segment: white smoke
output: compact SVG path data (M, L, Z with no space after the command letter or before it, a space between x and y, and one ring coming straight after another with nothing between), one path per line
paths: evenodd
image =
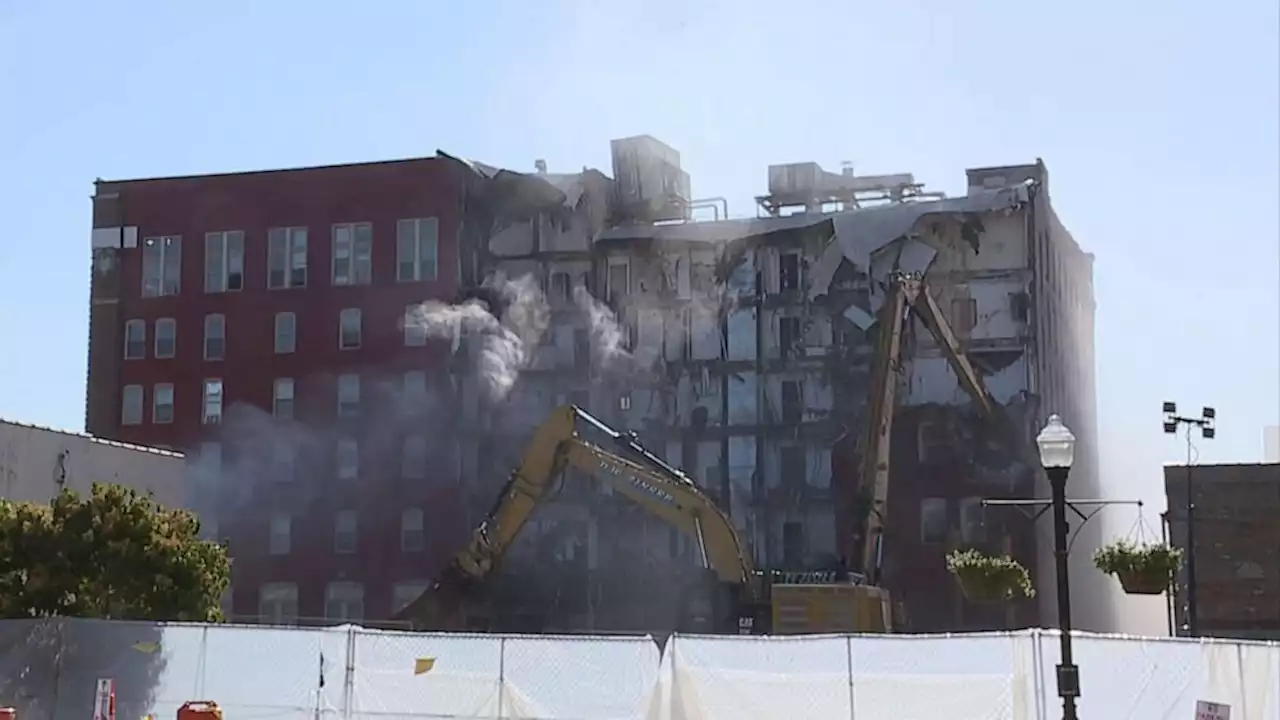
M614 367L621 361L631 361L631 354L626 347L627 336L621 327L613 310L590 294L584 286L576 286L573 292L574 302L583 313L588 323L590 335L590 344L595 362L602 367Z
M550 307L536 280L530 274L511 280L498 274L484 284L499 293L507 305L500 319L484 301L473 299L460 304L448 304L437 301L427 301L418 306L405 321L420 326L429 337L448 339L457 344L464 336L477 340L476 372L492 401L497 402L506 398L522 372L530 363L550 322Z

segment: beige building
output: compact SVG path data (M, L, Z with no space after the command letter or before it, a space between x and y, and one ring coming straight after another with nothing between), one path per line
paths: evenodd
M185 457L177 452L105 440L89 435L60 431L0 419L0 497L16 501L46 502L65 486L83 493L88 492L94 482L107 482L125 485L150 494L162 505L176 508L185 505Z

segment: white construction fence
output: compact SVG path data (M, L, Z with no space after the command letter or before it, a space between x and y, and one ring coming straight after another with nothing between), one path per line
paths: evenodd
M289 718L387 720L419 718L566 720L854 719L859 720L1046 720L1062 716L1054 679L1059 636L1049 631L940 636L672 637L662 649L649 637L440 635L370 630L352 626L318 629L110 622L85 620L18 620L0 622L0 706L16 705L20 720L85 720L92 718L97 680L114 680L117 720L171 720L182 702L215 700L229 720ZM1073 641L1081 676L1080 716L1108 720L1193 720L1198 700L1228 705L1230 720L1280 720L1280 647L1274 644L1079 635Z

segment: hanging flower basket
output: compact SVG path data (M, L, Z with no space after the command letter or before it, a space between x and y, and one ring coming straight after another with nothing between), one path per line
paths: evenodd
M951 552L947 557L947 568L956 578L965 597L974 603L996 603L1008 601L1020 597L1032 598L1035 594L1027 569L1009 556L990 556L973 549Z
M1163 543L1140 544L1127 540L1122 540L1099 548L1094 555L1094 563L1100 571L1117 576L1125 593L1140 595L1159 595L1167 591L1181 562L1182 551Z

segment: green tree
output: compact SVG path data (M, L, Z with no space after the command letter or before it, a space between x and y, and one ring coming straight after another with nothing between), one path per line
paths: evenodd
M62 616L146 620L213 621L221 619L219 600L229 581L229 561L224 546L198 539L199 520L187 510L164 508L147 496L120 485L95 484L87 499L66 488L47 505L0 500L0 618Z

